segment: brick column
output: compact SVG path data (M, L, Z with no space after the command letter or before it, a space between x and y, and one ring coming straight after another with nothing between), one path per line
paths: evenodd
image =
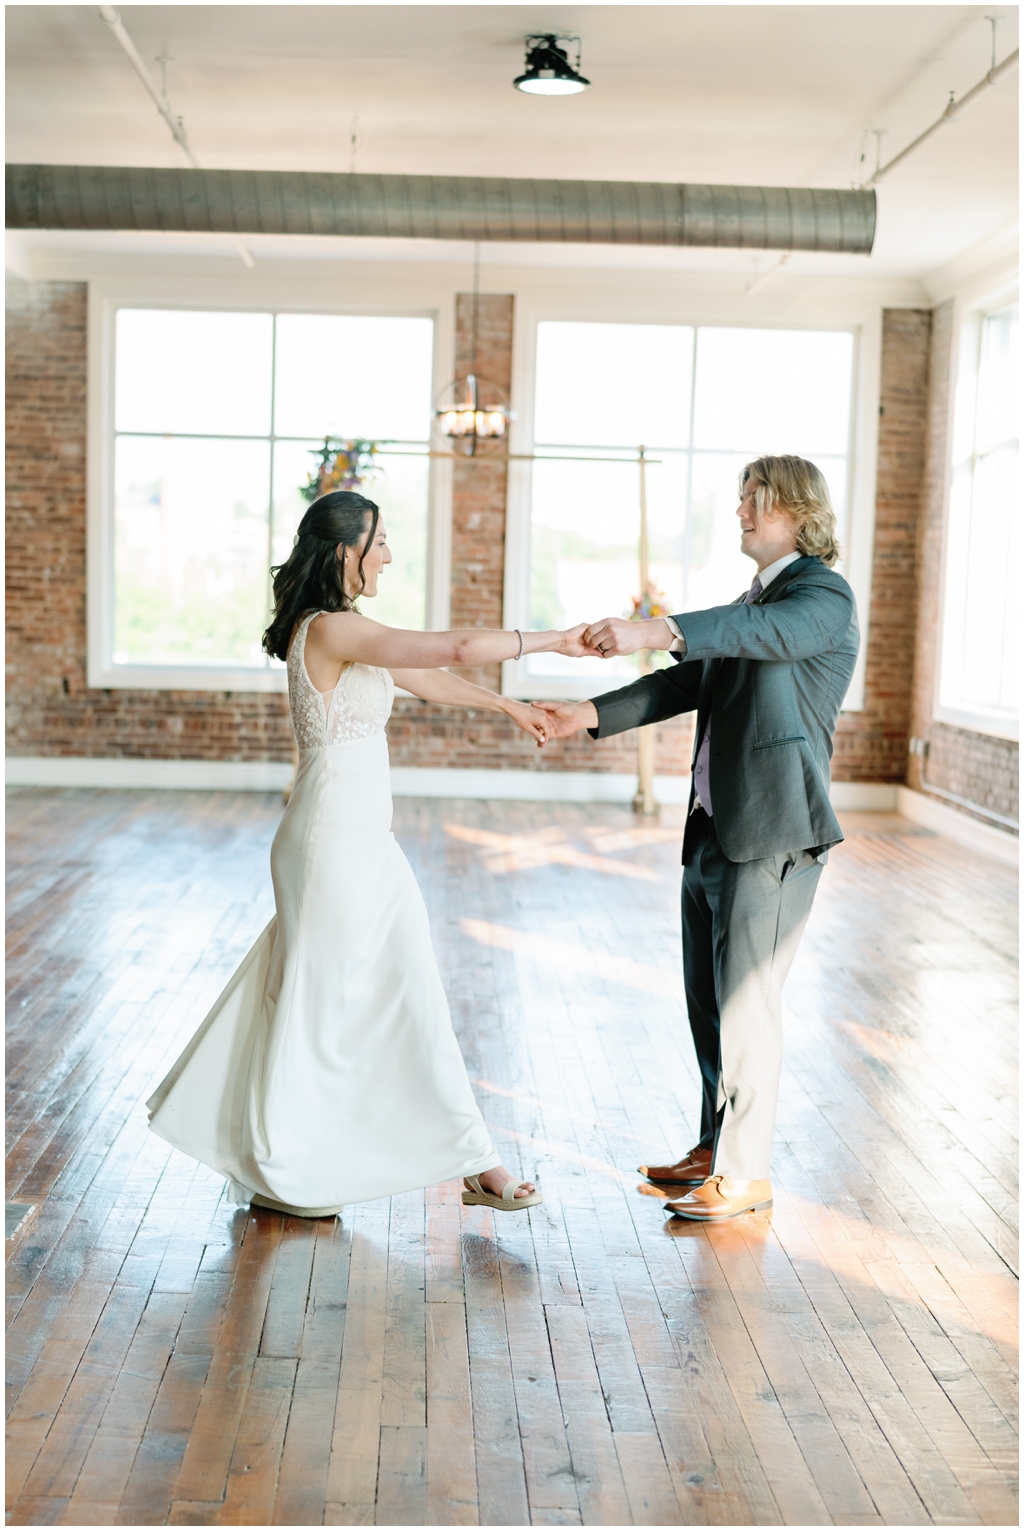
M507 465L484 456L454 463L453 485L450 624L453 628L502 626ZM510 295L480 294L476 374L510 392L514 297ZM464 381L473 366L473 294L459 293L456 302L456 378ZM500 689L500 666L492 665L459 671L468 679L496 690Z
M902 782L905 776L910 725L917 612L917 560L926 452L931 311L918 309L892 309L883 312L877 488L870 611L859 613L867 653L864 703L861 711L842 715L837 732L832 776L839 781Z
M8 278L6 372L7 673L9 746L12 753L49 753L46 736L71 697L79 698L85 690L86 398L87 284L78 282L31 283Z
M913 703L913 733L923 737L931 722L938 661L940 613L940 579L947 470L954 303L950 300L934 310L931 340L928 434L918 549L919 593ZM920 762L914 757L909 757L907 783L920 791Z

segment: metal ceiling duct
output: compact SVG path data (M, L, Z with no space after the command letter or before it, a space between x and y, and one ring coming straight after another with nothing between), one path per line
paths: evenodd
M875 191L653 183L57 165L7 165L6 208L8 229L123 230L256 235L349 236L476 241L589 243L765 249L870 254L876 225Z

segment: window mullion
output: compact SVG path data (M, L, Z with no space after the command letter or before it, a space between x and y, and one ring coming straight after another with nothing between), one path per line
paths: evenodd
M269 465L267 528L267 587L266 598L268 610L272 610L272 579L270 568L274 561L275 515L275 499L274 495L276 447L276 389L277 331L278 315L275 311L272 317L271 351ZM265 655L264 664L269 666L269 655Z
M695 415L697 384L697 360L700 329L694 325L691 359L688 447L688 456L686 478L685 517L683 543L683 602L688 605L692 558L692 488L695 448Z

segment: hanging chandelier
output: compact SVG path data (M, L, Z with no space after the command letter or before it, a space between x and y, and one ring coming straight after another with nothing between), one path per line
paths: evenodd
M465 455L474 455L477 444L484 441L493 442L505 436L510 415L505 394L496 386L470 372L463 382L452 384L447 391L455 395L449 400L442 399L435 414L441 432L454 443L464 444Z
M436 428L459 455L474 457L482 449L493 448L505 440L509 424L514 417L506 394L499 386L480 376L477 371L479 340L479 283L480 247L478 242L474 250L472 337L470 369L466 377L449 383L438 398L434 412Z

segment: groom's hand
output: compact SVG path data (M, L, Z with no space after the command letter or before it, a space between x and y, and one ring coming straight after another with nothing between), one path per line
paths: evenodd
M628 655L643 649L669 649L674 639L672 631L662 617L636 621L608 618L591 625L582 635L582 641L591 648L599 651L604 658Z
M597 710L593 703L589 700L576 703L539 700L533 705L547 714L549 721L548 738L565 738L582 729L597 727L599 722Z

